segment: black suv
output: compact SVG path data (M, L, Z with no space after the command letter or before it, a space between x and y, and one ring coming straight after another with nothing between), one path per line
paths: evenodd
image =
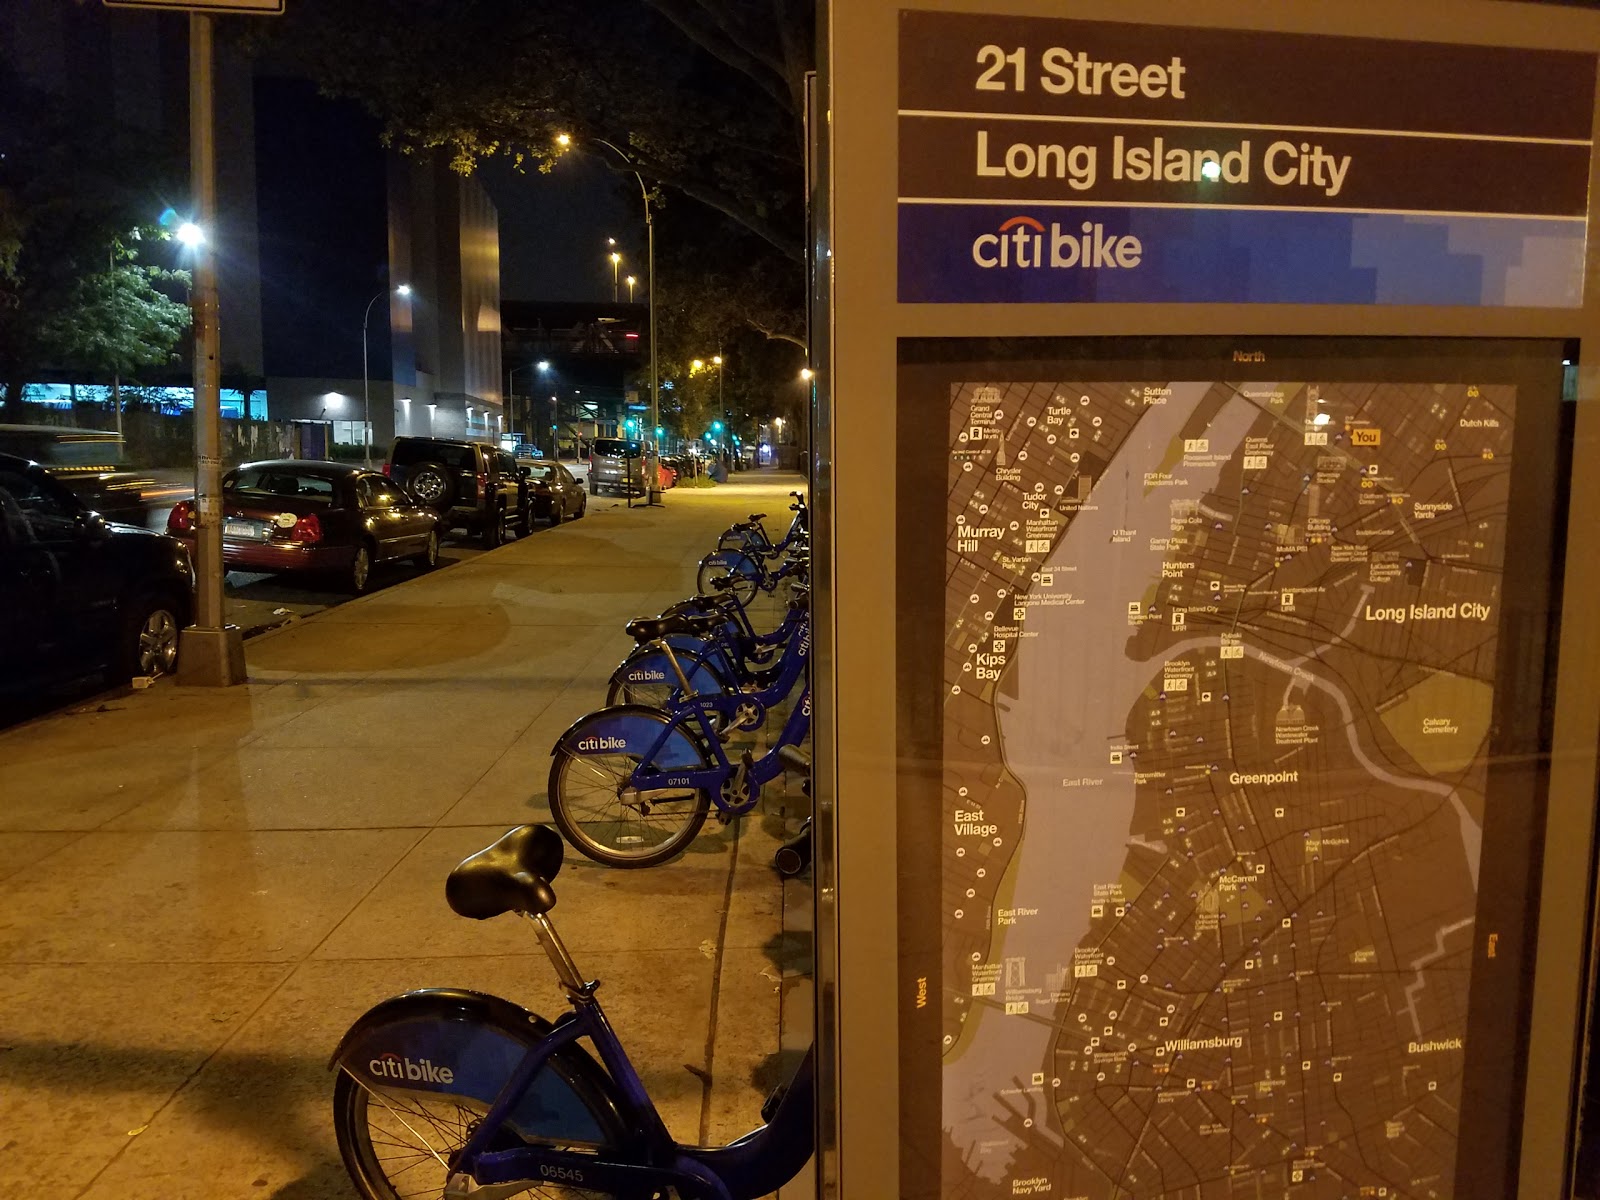
M108 523L36 463L0 452L0 697L68 683L102 670L112 682L172 672L176 662L179 630L191 620L194 578L187 550L176 539L141 528Z
M397 437L383 471L419 503L440 513L440 528L462 528L481 537L484 545L490 549L502 543L508 525L514 527L519 536L526 536L532 525L531 505L525 470L518 467L511 453L483 443L428 437Z

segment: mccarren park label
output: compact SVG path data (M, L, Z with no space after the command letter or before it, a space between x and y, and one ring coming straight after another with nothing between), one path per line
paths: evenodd
M1586 54L1030 18L907 11L901 15L899 118L899 299L903 302L1246 302L1574 307L1581 304L1596 61Z

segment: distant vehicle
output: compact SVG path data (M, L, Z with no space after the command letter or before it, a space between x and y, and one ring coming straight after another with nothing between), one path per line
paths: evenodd
M137 525L143 523L146 511L143 492L154 481L127 467L123 437L115 432L40 425L0 424L0 452L36 461L82 500L86 507L111 521Z
M40 688L61 685L101 671L112 682L173 672L176 667L179 631L192 617L194 574L183 543L154 531L107 522L40 466L18 456L0 453L0 694L18 695Z
M527 468L533 516L556 525L568 518L575 519L584 516L586 511L587 493L566 467L557 462L542 462Z
M598 438L592 444L590 460L589 490L598 496L608 490L636 495L644 494L644 450L641 442L624 439Z
M225 568L270 572L310 572L336 579L357 595L369 589L373 568L383 563L409 559L425 570L438 564L440 523L435 512L415 502L383 475L347 464L297 460L278 460L245 464L223 476L223 555ZM168 532L192 545L195 535L194 501L176 504L168 520Z
M397 437L383 471L414 500L439 514L441 531L460 527L480 537L485 546L492 549L503 542L507 528L512 524L522 537L531 529L532 513L525 466L520 468L510 452L482 443L441 438Z

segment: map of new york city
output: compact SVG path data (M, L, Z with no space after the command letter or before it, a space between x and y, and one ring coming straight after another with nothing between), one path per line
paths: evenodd
M943 986L943 1188L948 1197L1450 1197L1453 1190L1510 478L1515 388L1505 385L1319 382L972 382L951 387L944 683Z

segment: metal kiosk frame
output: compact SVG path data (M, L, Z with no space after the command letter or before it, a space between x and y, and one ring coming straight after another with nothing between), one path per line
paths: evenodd
M897 510L895 416L898 341L910 338L1348 338L1563 339L1578 362L1562 594L1569 598L1600 595L1600 559L1586 541L1600 519L1600 225L1589 207L1582 307L1487 307L1342 303L900 303L897 291L900 33L901 10L1095 21L1600 54L1600 14L1541 4L1430 0L1399 6L1362 0L1333 5L1216 2L1202 6L1141 0L1083 0L1067 13L1058 0L831 0L822 16L823 69L818 176L812 198L816 218L813 362L820 366L814 432L818 656L817 789L818 1016L822 1074L819 1155L821 1194L863 1200L900 1196L897 1029L908 1003L897 970L897 775L896 610L880 598L896 595ZM1555 696L1541 877L1531 882L1538 897L1536 954L1516 1195L1531 1200L1567 1195L1592 937L1597 737L1600 733L1600 615L1592 604L1568 602L1549 636L1556 641ZM1590 155L1588 191L1600 196L1600 161ZM1600 108L1590 96L1589 129L1595 130ZM926 519L941 521L934 496Z

